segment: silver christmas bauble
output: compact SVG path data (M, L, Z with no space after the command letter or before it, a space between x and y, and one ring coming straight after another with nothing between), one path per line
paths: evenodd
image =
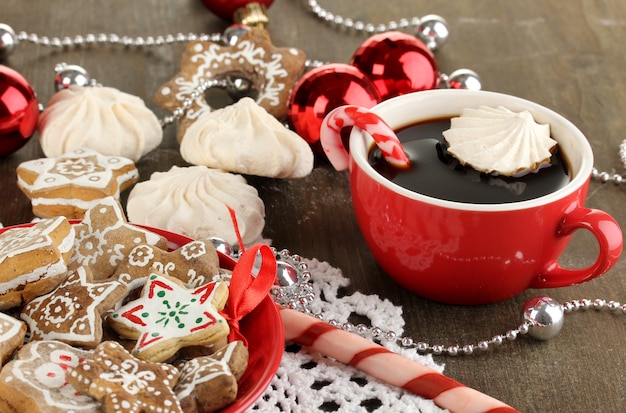
M250 27L244 25L238 24L234 24L225 29L222 36L223 42L227 45L232 46L236 45L241 37L250 31Z
M286 262L281 260L277 260L277 272L276 276L279 286L284 287L288 287L297 283L298 281L298 273L296 269L290 264Z
M213 245L217 251L227 256L232 256L233 250L230 244L226 241L220 238L216 237L212 237L208 239Z
M532 298L526 302L522 310L523 321L529 325L529 329L528 334L532 337L539 340L546 340L555 337L562 329L564 321L564 311L562 306L555 300L549 297L543 296Z
M479 76L473 71L469 69L458 69L450 74L448 77L449 88L454 89L461 89L472 90L476 91L481 90L482 86Z
M419 39L432 51L438 50L447 40L449 36L449 32L447 22L441 16L435 15L427 15L422 18L419 25L417 26L415 35Z
M235 101L237 101L244 97L249 97L255 99L258 97L258 91L253 88L253 84L251 80L245 77L232 74L229 74L226 78L226 90L231 98Z
M76 65L69 65L62 63L55 66L55 90L59 91L70 88L72 86L90 86L92 83L90 76L86 70L80 66Z
M6 24L0 23L0 60L5 58L9 56L14 50L18 43L17 37L14 31L10 26Z

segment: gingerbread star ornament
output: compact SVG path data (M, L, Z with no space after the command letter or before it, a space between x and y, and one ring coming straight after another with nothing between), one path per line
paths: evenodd
M252 27L241 36L235 44L228 45L207 41L193 41L188 43L182 57L180 72L159 88L155 94L154 99L159 106L171 111L182 107L183 103L204 81L223 78L232 75L248 79L257 93L256 102L270 114L281 120L286 118L289 94L295 83L304 70L306 57L301 50L291 47L274 47L267 31L259 27ZM212 111L203 93L199 95L180 120L178 138L180 143L187 127L202 115Z

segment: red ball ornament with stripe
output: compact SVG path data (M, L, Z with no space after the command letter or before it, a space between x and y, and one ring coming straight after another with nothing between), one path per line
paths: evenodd
M371 108L381 101L380 97L376 89L368 78L356 68L346 64L335 63L324 65L313 69L304 74L295 86L290 97L288 108L288 120L293 130L308 142L317 153L324 153L319 142L321 125L326 115L337 107L350 104L367 108Z
M413 36L402 32L387 32L372 36L363 43L356 51L351 59L350 64L354 65L371 80L383 100L403 94L437 88L439 84L439 74L437 62L431 50L422 42Z
M16 151L26 144L33 134L36 128L39 112L38 102L35 92L23 76L14 70L6 66L0 65L0 156L6 156Z

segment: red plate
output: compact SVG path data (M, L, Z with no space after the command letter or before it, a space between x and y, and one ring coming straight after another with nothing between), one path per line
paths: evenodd
M284 332L281 318L272 298L268 295L259 306L240 321L240 330L248 342L249 346L249 359L248 368L239 382L238 396L236 401L221 411L223 413L234 413L245 412L263 393L271 382L280 364L284 349ZM136 225L166 237L169 243L169 248L173 250L193 240L191 238L161 229ZM219 252L220 267L231 270L235 267L235 260ZM32 226L36 223L28 223L0 229L0 234L11 228ZM72 220L72 223L80 222Z

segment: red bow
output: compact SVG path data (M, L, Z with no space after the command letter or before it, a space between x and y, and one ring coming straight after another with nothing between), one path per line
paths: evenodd
M239 321L258 306L267 296L272 286L275 282L277 267L275 254L268 245L260 244L251 247L245 251L240 236L233 209L229 208L237 236L240 241L240 247L243 252L233 270L229 288L229 296L225 307L221 312L222 316L228 321L231 331L228 338L229 342L240 340L247 346L247 341L239 329ZM261 258L261 265L257 275L252 274L258 254Z

